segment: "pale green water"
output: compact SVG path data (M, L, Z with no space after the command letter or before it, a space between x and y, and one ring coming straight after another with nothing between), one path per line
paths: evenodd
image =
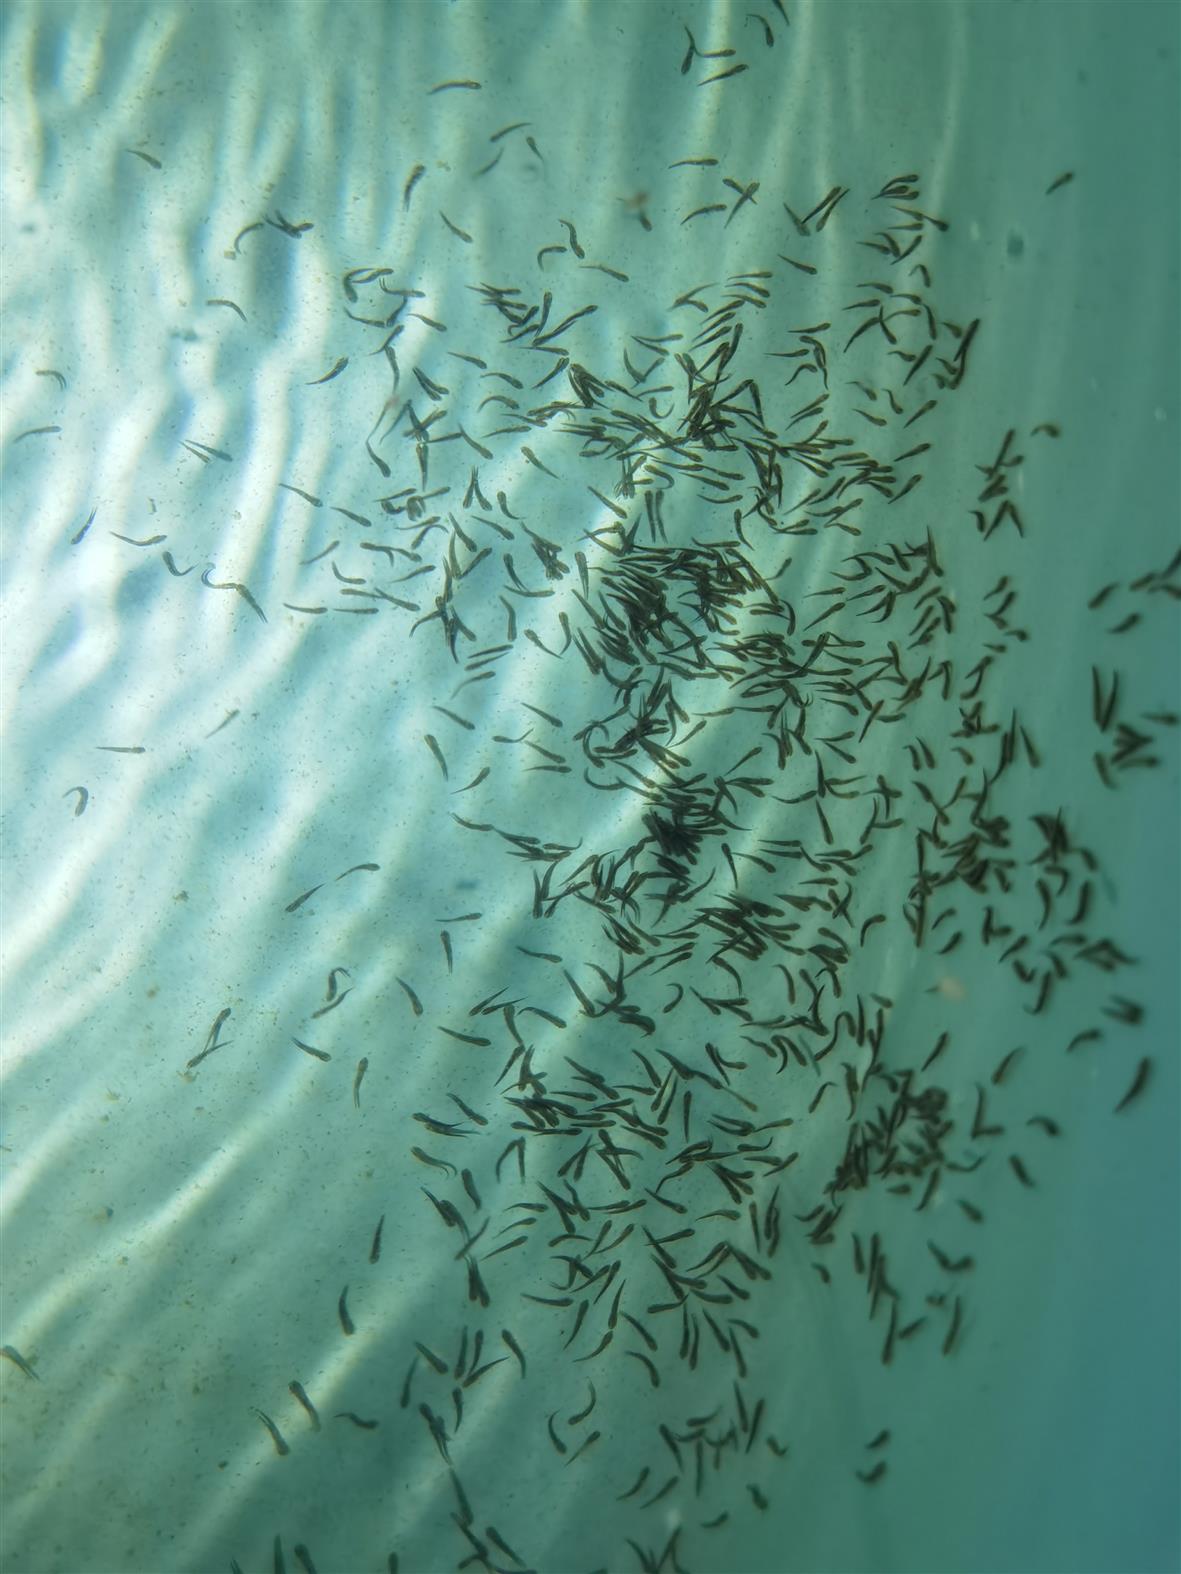
M842 5L655 4L10 5L3 23L4 886L3 1323L3 1387L3 1574L497 1569L759 1571L1166 1570L1178 1566L1177 783L1177 9L1171 6Z

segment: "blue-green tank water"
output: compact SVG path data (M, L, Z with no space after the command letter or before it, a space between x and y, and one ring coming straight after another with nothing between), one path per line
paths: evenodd
M549 4L22 4L3 15L4 897L3 1567L7 1574L384 1573L1169 1570L1178 1567L1177 8L1171 5Z

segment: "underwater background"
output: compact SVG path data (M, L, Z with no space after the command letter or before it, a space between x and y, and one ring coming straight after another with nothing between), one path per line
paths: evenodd
M3 1166L0 1567L9 1574L695 1571L1152 1571L1178 1568L1178 839L1178 8L1172 4L559 3L14 3L0 21L3 109Z

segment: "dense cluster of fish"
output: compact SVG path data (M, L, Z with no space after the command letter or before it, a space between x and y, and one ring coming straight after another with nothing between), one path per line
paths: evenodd
M1013 700L1027 642L1015 573L957 577L946 568L946 533L976 538L977 564L1026 527L1017 472L1060 435L1053 423L1000 433L963 508L922 506L941 408L967 384L984 320L950 320L939 301L930 242L950 226L922 206L920 174L908 171L865 193L841 185L784 211L785 251L659 305L670 330L616 337L642 285L587 252L574 220L558 219L527 278L470 281L487 314L481 341L457 343L421 288L396 265L357 264L342 276L340 309L389 366L389 395L364 441L379 495L331 506L351 531L316 555L325 593L284 607L292 616L383 615L408 653L438 640L456 677L434 709L471 741L503 663L525 721L520 735L489 735L487 761L469 781L453 780L445 735L423 734L422 770L440 776L455 833L529 867L519 891L529 938L505 986L471 999L452 933L482 914L452 914L439 929L451 993L436 1033L474 1057L461 1087L427 1110L399 1109L390 1130L423 1169L417 1197L437 1226L437 1331L407 1341L403 1386L332 1420L369 1433L415 1417L452 1489L456 1568L530 1569L529 1522L493 1523L462 1463L473 1410L501 1405L502 1382L534 1385L525 1450L539 1483L626 1432L643 1462L612 1494L609 1556L650 1572L712 1567L708 1532L768 1505L793 1442L760 1353L775 1342L784 1280L808 1273L825 1294L849 1272L859 1279L880 1362L889 1366L905 1343L951 1358L971 1331L980 1177L1004 1165L1016 1187L1035 1188L1063 1118L1011 1097L1025 1056L1080 1051L1143 1013L1117 981L1134 960L1097 920L1103 865L1081 836L1066 793L1078 762L1046 759ZM983 968L1029 1015L1028 1042L1001 1047L987 1082L957 1070L953 1027L917 1044L891 1029L895 998L868 986L920 954L952 1022L963 967ZM1093 733L1081 754L1114 792L1133 770L1159 765L1177 715L1141 708L1118 669L1091 668ZM681 223L729 225L769 190L725 175L706 151L674 163L671 179L697 181ZM1095 592L1089 606L1123 636L1181 592L1181 557ZM323 1425L313 1395L297 1380L253 1413L281 1456ZM856 283L837 317L801 305L825 270L818 238L840 217ZM513 824L480 808L502 758L521 784L556 782L554 796L525 795ZM683 67L716 93L746 68L731 48L704 54L691 36ZM509 462L555 484L545 512L484 479ZM245 227L232 244L297 244L315 222L272 214ZM1069 1034L1057 1014L1082 977L1105 981L1095 1017ZM197 577L266 621L268 594L209 569ZM868 1487L888 1477L888 1427L849 1466ZM485 178L512 143L544 156L524 121L491 132ZM317 1019L348 1005L350 971L334 966ZM339 1337L364 1336L349 1282L338 1295ZM223 1006L185 1074L225 1047ZM427 198L430 173L416 163L401 190L404 209ZM1122 1112L1150 1082L1150 1058L1130 1061ZM413 1023L428 1016L421 980L399 979ZM411 322L429 330L437 354L401 352ZM925 1275L896 1269L917 1239L931 1262ZM227 449L186 441L201 464L233 462ZM555 1362L586 1398L556 1402ZM335 383L357 357L350 349L311 384ZM373 1050L355 1065L351 1096L358 1109ZM384 1213L358 1276L381 1262ZM294 1048L325 1064L333 1053L292 1033ZM786 15L753 19L766 48ZM472 233L441 212L448 235L474 247ZM588 1550L568 1567L618 1567ZM291 1556L309 1574L318 1563L301 1541ZM609 305L591 287L595 271L611 279ZM293 916L322 888L316 884L286 904ZM538 686L521 689L523 645ZM381 872L366 862L323 881ZM430 90L478 93L465 78ZM560 687L562 715L537 702Z

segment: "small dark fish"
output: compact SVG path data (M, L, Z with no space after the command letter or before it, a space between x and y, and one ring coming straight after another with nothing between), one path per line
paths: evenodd
M370 1420L363 1419L354 1412L334 1412L334 1418L342 1418L351 1420L359 1428L369 1430L377 1429L379 1423L376 1419Z
M360 1109L360 1100L359 1096L361 1084L369 1063L367 1057L362 1057L358 1063L353 1085L353 1101L356 1108Z
M468 233L458 227L440 210L440 216L447 227L451 232L466 243L471 244L474 238Z
M426 1126L435 1135L458 1138L472 1134L463 1129L458 1123L442 1122L424 1112L415 1112L413 1118Z
M604 264L596 263L586 263L581 265L588 269L602 272L622 282L630 282L630 276L616 269L610 267Z
M348 1285L346 1285L340 1295L338 1302L338 1313L341 1326L345 1335L350 1336L355 1333L355 1326L348 1311L347 1300Z
M637 1360L647 1369L650 1383L653 1388L660 1388L660 1379L656 1368L651 1360L641 1352L629 1350L624 1353Z
M211 738L221 731L235 719L241 712L237 709L228 712L222 723L221 723L210 732L205 735L206 739Z
M599 1440L602 1435L600 1431L596 1430L589 1434L582 1443L569 1458L566 1462L568 1465L574 1462L578 1457Z
M311 1019L316 1020L337 1009L353 990L347 989L339 993L327 1003L311 1013Z
M410 985L400 978L395 979L405 992L410 1002L414 1015L417 1017L423 1015L423 1007L417 995Z
M758 14L748 12L746 15L746 21L754 20L761 24L764 34L765 45L769 48L774 47L774 35L772 30L765 18Z
M206 300L205 304L208 306L217 306L230 308L235 311L245 323L247 320L246 315L238 304L227 298L211 298Z
M697 85L702 86L730 78L749 69L748 65L744 63L739 63L700 81Z
M96 517L97 509L92 510L90 515L85 523L81 528L71 539L70 545L75 545L81 542ZM164 555L167 560L168 556L166 552Z
M502 1332L502 1339L521 1365L522 1377L526 1377L526 1360L523 1352L509 1331L505 1328Z
M277 209L274 219L268 218L264 221L292 238L299 238L306 232L311 230L315 225L310 221L293 222L286 219Z
M210 580L208 576L212 569L212 564L202 575L202 582L209 588L216 590L231 590L238 593L264 623L268 621L263 610L248 588L240 582L215 582Z
M945 1048L950 1039L950 1034L945 1031L940 1036L934 1048L922 1065L921 1070L926 1071L942 1052Z
M469 79L460 79L456 80L449 80L436 85L429 90L428 97L445 90L456 89L479 90L483 86L480 82Z
M455 1166L432 1157L420 1148L413 1147L409 1150L414 1157L428 1166L442 1170L453 1176L458 1173Z
M156 170L162 170L162 164L160 160L149 154L141 150L130 148L126 148L125 151L139 158L145 162L151 167Z
M271 1418L259 1409L254 1408L253 1412L267 1429L274 1443L277 1453L281 1456L286 1456L291 1452L289 1447Z
M1040 1126L1049 1136L1054 1137L1059 1135L1061 1129L1057 1122L1045 1115L1036 1115L1029 1118L1025 1124ZM965 1207L965 1203L961 1202L961 1207Z
M568 1418L568 1424L572 1426L579 1424L591 1414L597 1402L597 1397L593 1383L588 1383L590 1390L590 1400L586 1407Z
M437 742L433 735L428 734L424 736L424 741L432 753L441 770L444 780L449 780L449 775L445 759Z
M644 1467L641 1472L636 1482L631 1489L617 1497L617 1501L623 1501L633 1496L641 1490L648 1477L650 1472L649 1467Z
M5 1345L0 1350L0 1354L15 1364L27 1378L40 1381L39 1375L18 1351L10 1345Z
M973 1266L973 1258L967 1257L953 1260L937 1246L934 1242L929 1240L926 1245L939 1264L945 1271L954 1272L963 1271Z
M559 220L560 224L566 229L570 243L570 249L579 260L585 260L585 252L578 241L576 230L571 222L566 220Z
M1064 186L1073 180L1074 176L1074 171L1068 171L1058 176L1047 188L1045 194L1050 194Z
M293 1036L292 1042L304 1052L309 1055L323 1062L330 1062L332 1058L330 1054L314 1047L298 1039Z
M1125 1022L1131 1025L1139 1024L1143 1016L1143 1008L1137 1003L1120 996L1112 996L1112 1006L1103 1008L1104 1014L1114 1020Z
M699 216L711 213L726 212L726 204L714 204L700 207L694 210L681 220L682 225Z
M991 1080L994 1085L1000 1085L1009 1067L1015 1058L1021 1051L1021 1047L1019 1046L1007 1052L991 1075Z
M186 1070L192 1069L217 1049L227 1046L219 1039L221 1027L231 1014L233 1008L225 1007L218 1015L210 1029L202 1051L190 1059L186 1064Z
M240 241L248 234L254 231L264 228L264 221L254 221L243 228L235 238L233 245L233 255L238 253Z
M380 1258L382 1235L385 1215L383 1214L379 1220L373 1238L369 1258L370 1264L375 1264Z
M485 1534L492 1543L511 1560L523 1568L525 1563L521 1558L499 1535L493 1526L488 1525L485 1530Z
M561 965L563 959L560 955L553 953L545 953L533 951L518 945L516 948L524 954L555 964Z
M79 793L79 800L75 807L74 813L75 817L80 816L85 810L88 804L89 798L88 790L82 786L76 786L63 793L63 798L68 796L72 793Z
M427 1422L439 1452L445 1463L451 1464L447 1445L448 1441L446 1430L441 1418L432 1411L429 1406L424 1403L419 1406L420 1413Z
M322 888L320 884L309 889L285 907L285 912L290 913L295 911L314 895L318 890Z
M529 447L522 445L521 451L529 463L542 472L556 479L556 474L541 462Z
M289 1390L305 1410L309 1416L314 1430L320 1430L320 1422L318 1414L315 1408L303 1387L298 1381L293 1380L289 1385Z
M418 182L426 172L426 165L419 164L415 167L407 181L403 191L403 205L404 211L408 209L413 190Z
M317 379L308 382L305 386L315 386L327 383L339 375L349 365L349 357L341 356L329 371Z
M328 976L326 995L326 1000L330 1002L337 998L338 990L336 981L339 974L347 977L351 977L349 970L340 966L332 968Z
M438 1024L439 1030L460 1042L469 1044L479 1047L489 1047L493 1041L485 1037L463 1033L449 1028L442 1024Z
M958 1295L954 1298L952 1318L942 1346L942 1353L945 1357L950 1353L954 1345L960 1328L962 1313L962 1301Z
M466 1117L479 1125L483 1126L488 1124L487 1118L477 1113L455 1094L449 1092L448 1097L459 1107ZM465 1176L469 1173L465 1171ZM465 1188L467 1183L465 1179Z
M1127 1091L1116 1106L1114 1112L1120 1112L1134 1099L1140 1094L1147 1082L1153 1064L1149 1057L1144 1057L1140 1062L1132 1082Z
M312 506L317 507L323 506L321 499L291 484L281 482L276 484L282 489L287 490L297 495Z

